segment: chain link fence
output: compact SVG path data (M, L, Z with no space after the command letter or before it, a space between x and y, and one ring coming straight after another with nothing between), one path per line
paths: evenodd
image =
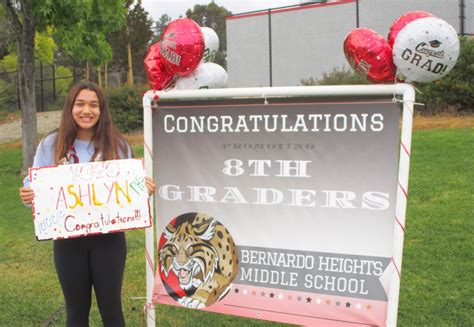
M53 106L57 106L57 100L62 101L70 86L79 76L73 76L73 70L66 67L60 66L39 64L35 68L35 88L37 111L45 111L49 109ZM20 110L18 79L18 71L0 71L0 110L8 112L16 110Z
M302 80L314 77L319 78L325 73L329 73L336 68L349 68L343 52L343 42L347 34L356 27L369 28L387 37L391 23L399 16L410 11L426 11L445 20L455 28L459 35L474 35L474 0L342 0L337 2L315 1L300 5L239 14L227 17L227 68L229 76L229 87L290 86L301 85Z
M109 69L105 70L104 66L98 67L87 67L87 64L73 65L68 67L59 65L40 64L35 67L35 83L36 105L38 112L61 109L64 99L70 87L75 83L82 80L88 80L97 83L106 89L120 86L127 83L127 79L128 69ZM19 98L18 75L18 71L2 71L0 68L0 111L7 112L11 112L17 110L21 110ZM146 83L142 69L137 69L138 74L136 74L134 80L139 83Z

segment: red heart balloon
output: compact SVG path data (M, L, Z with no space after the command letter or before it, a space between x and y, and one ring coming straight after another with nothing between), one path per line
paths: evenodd
M353 69L357 72L363 73L369 81L376 83L393 82L395 78L396 69L393 63L392 54L392 50L385 39L378 33L370 29L363 28L359 28L351 31L346 37L344 44L344 51L346 58Z
M181 76L185 76L191 73L197 66L201 60L204 52L204 37L200 27L197 23L190 19L183 18L172 21L165 29L160 40L161 46L160 51L163 63L168 70L173 73Z
M160 42L158 42L149 47L147 54L144 61L144 64L146 71L148 81L155 90L162 90L168 86L173 79L174 75L166 70L162 62L160 54Z
M400 31L409 23L417 19L422 18L428 17L432 17L434 16L430 13L422 11L411 11L413 12L408 12L401 16L396 19L392 24L389 31L388 38L388 42L391 48L393 48L394 43L397 36Z

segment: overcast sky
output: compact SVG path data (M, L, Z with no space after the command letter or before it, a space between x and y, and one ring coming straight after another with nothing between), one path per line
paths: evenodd
M184 18L187 9L192 9L195 4L207 4L211 2L211 0L176 0L172 1L152 0L142 0L142 5L151 15L155 21L165 13L169 15L172 19L177 19L181 14ZM302 1L298 0L252 0L254 1L246 0L215 0L214 2L218 5L224 7L234 14L270 8L274 8L298 4Z

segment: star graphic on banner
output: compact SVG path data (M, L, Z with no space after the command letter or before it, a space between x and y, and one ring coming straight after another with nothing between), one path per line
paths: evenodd
M306 300L307 303L311 303L312 299L313 298L307 297Z
M331 302L328 298L325 302L328 306Z
M320 298L317 298L316 301L317 304L321 304L321 302L322 302Z
M239 289L237 287L234 291L235 293L239 293Z
M283 294L279 293L278 295L278 299L281 299L279 300L283 299Z
M302 299L301 295L300 297L299 295L297 298L297 302L298 300L300 302Z
M270 298L274 298L274 294L275 295L273 292L269 294Z
M349 308L351 307L351 303L350 302L346 302L345 305L348 309Z
M337 301L336 304L336 306L340 306L341 302L339 301Z
M248 292L245 288L243 291L244 296L245 294L246 296Z
M262 297L265 296L265 292L261 292L260 294Z
M292 301L290 300L292 300L292 295L288 295L288 300Z
M254 290L252 292L253 297L254 296L258 293Z
M371 310L372 308L372 306L371 305L367 305L367 310Z
M356 308L360 310L362 306L360 303L357 303L356 306Z

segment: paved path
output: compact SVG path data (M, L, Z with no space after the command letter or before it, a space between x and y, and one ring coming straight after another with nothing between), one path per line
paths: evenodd
M61 111L50 111L48 112L41 112L37 113L37 117L38 135L44 135L50 132L59 126ZM0 124L0 143L12 142L18 140L22 138L22 134L21 119L10 123Z

